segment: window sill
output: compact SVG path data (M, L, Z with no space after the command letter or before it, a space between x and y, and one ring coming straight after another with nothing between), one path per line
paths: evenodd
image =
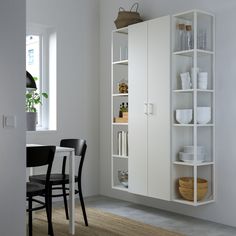
M43 132L41 133L51 132L55 132L58 130L52 129L37 129L33 131L25 131L28 133L40 133Z

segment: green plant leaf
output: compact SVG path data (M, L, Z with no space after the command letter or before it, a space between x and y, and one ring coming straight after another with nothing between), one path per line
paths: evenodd
M42 93L42 96L46 98L48 98L48 94L46 93Z
M31 93L27 93L26 96L27 100L28 99L32 98L32 94Z

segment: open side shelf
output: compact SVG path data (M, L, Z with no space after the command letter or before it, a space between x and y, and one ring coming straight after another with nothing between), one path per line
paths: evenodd
M112 182L111 186L113 190L114 189L127 192L128 188L123 185L121 181L120 172L127 172L128 170L128 117L128 95L129 97L128 90L128 27L125 27L112 31L112 52L111 59L112 57L111 66L112 70L111 85L111 142L112 146L111 151L111 168ZM125 110L121 109L125 108ZM126 177L126 181L128 181Z
M193 10L177 14L173 16L172 40L172 201L192 206L200 206L214 202L215 198L215 41L214 37L215 31L215 19L213 15L199 10ZM185 119L187 115L191 121L189 124L180 124L181 118ZM201 124L201 117L207 117L208 123ZM198 108L208 107L201 113L199 112L203 110ZM186 38L188 39L183 41L183 34ZM186 199L194 199L194 201L184 200ZM186 111L186 109L191 109L191 111ZM190 146L191 151L187 151ZM198 202L197 199L203 199Z

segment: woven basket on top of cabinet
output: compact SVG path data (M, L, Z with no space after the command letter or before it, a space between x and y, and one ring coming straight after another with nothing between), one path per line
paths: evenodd
M139 13L137 12L138 8L138 3L134 3L130 10L130 11L126 11L124 8L120 7L119 10L117 18L114 22L118 30L120 28L127 27L129 25L130 25L144 21L141 18ZM133 10L136 5L136 10L134 11L131 10Z

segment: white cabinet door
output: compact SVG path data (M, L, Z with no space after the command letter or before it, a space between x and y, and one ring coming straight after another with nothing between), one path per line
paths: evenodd
M170 16L165 16L148 22L148 101L149 105L148 126L148 196L165 200L170 200L170 125L170 59Z
M147 40L147 24L148 23L145 22L135 25L129 27L129 46L128 44L129 52L129 73L129 125L128 129L129 135L129 191L136 194L147 195L147 114L145 114L145 109L147 109Z

